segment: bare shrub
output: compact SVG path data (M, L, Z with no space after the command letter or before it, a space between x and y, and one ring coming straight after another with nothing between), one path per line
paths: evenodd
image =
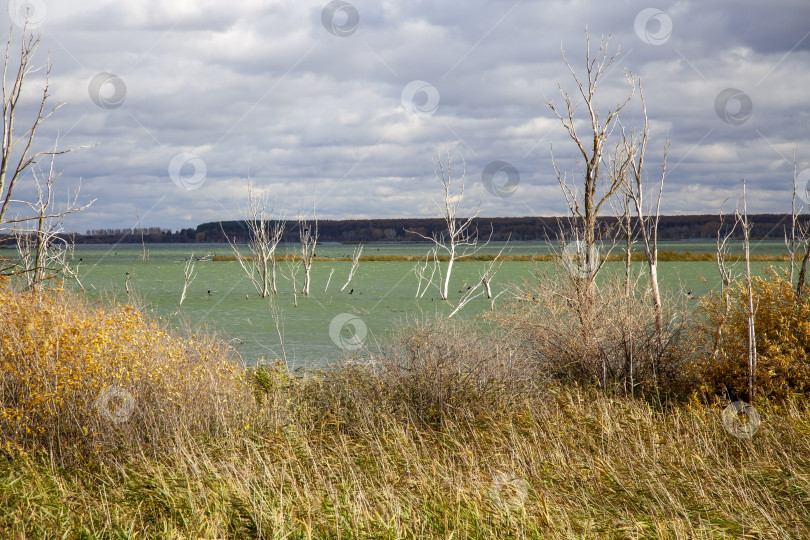
M656 334L656 306L648 301L647 292L637 282L628 290L622 272L608 272L594 284L591 296L582 295L578 288L584 286L582 280L561 275L553 270L544 272L538 270L537 279L528 281L517 290L514 300L490 315L525 350L533 363L533 369L544 376L563 381L598 385L605 389L618 390L626 394L655 392L664 388L674 388L679 374L672 350L680 335L685 307L673 300L663 303L663 325L660 347ZM589 302L588 309L583 309L579 302ZM588 340L582 340L584 330L588 332Z
M440 429L447 420L466 418L472 419L510 409L528 395L537 391L539 381L522 351L500 339L491 332L493 328L482 321L451 320L439 317L400 328L392 338L379 346L322 373L319 382L324 392L335 400L335 409L351 416L350 421L364 424L381 407L385 407L402 420Z

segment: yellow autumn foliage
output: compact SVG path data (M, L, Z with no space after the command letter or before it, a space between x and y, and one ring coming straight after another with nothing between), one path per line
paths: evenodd
M766 277L752 279L755 313L754 320L757 354L757 366L755 374L756 393L765 397L784 398L793 393L807 393L810 389L810 294L805 294L803 301L797 304L791 283L772 270ZM749 360L748 355L748 295L745 281L732 283L728 291L728 311L722 293L713 293L703 300L698 311L699 328L693 338L698 360L694 364L703 391L726 393L732 397L750 399L748 395Z
M124 446L156 448L171 443L174 434L181 430L192 433L213 434L227 426L240 425L230 417L241 414L251 401L243 367L234 360L226 344L212 336L180 335L167 329L129 305L91 305L71 294L59 291L22 293L0 282L0 435L6 445L12 444L22 448L46 447L63 461L89 455L98 456Z

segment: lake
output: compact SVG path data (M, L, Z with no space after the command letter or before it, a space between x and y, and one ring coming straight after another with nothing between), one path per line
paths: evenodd
M195 267L196 278L190 286L182 306L178 306L183 285L185 260L194 252L195 256L234 254L227 244L147 244L150 260L142 261L142 245L78 245L75 250L75 261L79 261L79 274L90 298L115 296L120 300L126 297L125 289L128 272L132 289L148 311L175 326L208 327L229 338L246 363L251 364L262 358L270 359L285 358L290 366L321 366L339 357L345 345L351 350L362 337L366 344L382 338L398 324L452 311L448 303L440 301L437 289L433 288L420 299L415 299L417 280L413 271L415 262L361 262L351 283L343 293L338 292L345 282L351 265L350 261L314 261L312 269L311 296L294 298L290 282L278 273L279 294L261 299L237 261L199 261ZM697 297L720 286L716 263L711 262L660 262L661 287L675 292L692 290ZM536 265L543 270L558 263L505 261L492 281L492 294L497 295L510 286L532 278ZM459 262L454 265L450 286L450 300L455 304L467 286L476 284L488 262ZM424 255L430 246L424 244L371 244L365 246L363 255ZM714 242L663 242L659 249L698 252L714 252ZM350 257L355 246L339 244L322 244L315 249L318 257ZM518 242L509 244L510 255L550 253L547 243ZM471 301L457 316L472 317L490 308L490 301L482 298ZM759 242L752 251L756 253L783 253L784 245L778 242ZM273 308L281 315L283 343L273 317ZM278 254L297 253L297 246L281 245ZM758 262L751 265L757 273L776 263ZM483 252L496 254L502 245L491 244ZM606 268L623 271L622 263L607 263ZM287 262L279 262L279 269L288 274ZM300 289L304 272L300 270L296 279ZM504 293L497 301L502 303L510 296ZM736 271L741 272L744 264L736 262ZM328 290L324 291L331 271L332 275ZM79 289L72 282L67 287Z

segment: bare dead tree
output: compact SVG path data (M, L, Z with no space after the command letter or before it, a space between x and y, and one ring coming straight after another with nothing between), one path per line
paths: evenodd
M315 254L318 237L318 222L315 210L315 201L313 195L313 223L311 224L301 216L300 209L298 222L299 232L299 239L301 246L301 259L304 269L304 281L301 292L305 296L309 296L310 292L311 274L311 269Z
M416 263L413 270L417 278L417 288L415 298L422 298L433 283L434 277L439 265L437 250L434 246L428 252L425 256L424 261L420 261ZM429 266L432 272L427 277L427 270Z
M654 309L656 334L660 346L663 332L662 307L657 271L658 267L658 228L660 217L660 207L666 172L666 159L669 142L665 143L660 178L654 200L648 205L645 201L645 195L649 190L646 186L645 161L647 146L650 136L650 125L640 80L638 80L639 98L641 104L643 117L643 127L637 132L626 132L622 126L622 139L625 153L629 160L630 181L624 183L626 194L632 201L635 208L639 233L643 241L645 256L648 264L651 299Z
M37 202L10 200L26 208L27 217L10 219L5 222L6 227L10 227L12 233L16 240L18 260L7 273L22 276L28 289L39 289L43 282L60 274L72 275L83 289L75 269L71 268L66 258L72 247L63 234L62 221L68 215L82 211L93 204L94 200L84 205L78 205L79 187L64 207L56 208L54 185L59 175L55 172L55 156L59 153L56 149L58 144L57 138L54 152L50 152L49 167L47 171L43 171L36 162L30 169L37 192Z
M448 257L448 262L443 277L439 268L441 284L440 294L441 300L447 300L450 279L453 266L456 260L474 255L489 243L492 233L484 243L479 243L478 229L473 227L474 221L480 212L480 201L471 216L465 219L458 218L458 212L463 199L466 174L466 166L462 158L462 171L459 181L460 185L457 193L453 191L452 166L452 160L448 149L445 166L439 153L434 164L434 173L437 181L443 188L443 201L439 203L434 202L440 210L445 223L445 229L438 233L434 233L429 237L413 230L407 231L433 243L437 251L444 251Z
M64 105L60 103L47 112L46 105L49 94L49 84L50 64L38 67L32 66L40 41L40 35L28 31L26 22L19 43L18 57L11 61L11 51L14 40L14 25L10 27L6 44L2 89L3 99L3 137L0 152L0 194L2 198L0 205L0 225L4 224L6 215L13 202L13 191L24 172L41 156L56 153L61 154L73 151L73 149L37 152L32 151L35 136L39 126ZM38 72L45 68L45 82L39 103L38 111L23 133L18 136L15 132L19 103L27 78ZM20 151L18 156L11 155L14 150ZM9 75L13 75L13 80L9 79Z
M722 206L721 207L719 216L720 222L717 233L716 244L716 260L721 281L721 293L724 303L724 311L722 315L715 331L714 346L711 356L713 360L717 359L719 354L723 328L731 309L730 286L734 279L733 275L726 262L728 253L728 241L731 239L739 222L735 219L731 229L724 234L722 232L724 220ZM738 214L735 208L735 216Z
M798 214L801 210L800 206L797 210L795 201L797 193L797 181L800 174L796 149L794 149L793 186L792 225L790 235L790 242L788 244L788 250L791 261L790 272L791 283L793 283L795 256L796 252L802 250L803 252L797 281L795 285L795 300L797 305L802 303L806 287L806 280L808 260L810 260L810 222L806 221L802 222L797 219ZM810 190L807 186L803 186L802 189L805 201L810 200Z
M288 255L289 256L284 257L284 261L287 268L287 273L285 273L283 268L280 268L280 272L284 278L288 280L291 284L294 297L294 303L295 307L298 307L297 300L298 290L296 285L298 272L300 271L301 262L300 258Z
M471 301L479 297L484 296L488 299L493 300L490 284L491 280L497 272L503 262L501 257L507 246L505 244L498 253L479 276L479 281L474 285L467 289L453 310L448 316L448 318L452 317L456 314Z
M62 219L67 215L87 208L92 202L83 206L78 204L78 189L63 208L57 209L54 197L54 182L58 176L54 170L54 156L76 151L86 146L58 149L58 136L52 150L34 151L34 145L38 128L64 104L60 103L48 109L50 63L37 67L34 63L41 35L30 30L26 18L20 37L15 37L13 23L9 28L4 57L2 88L3 130L0 146L0 233L16 238L20 257L17 263L2 270L4 274L22 273L29 287L39 287L50 271L66 261L64 253L68 248L67 240L60 235ZM31 77L44 70L44 82L35 112L26 119L22 130L18 130L17 121L24 116L22 96L30 94L27 84ZM30 170L36 187L37 201L14 200L14 191L20 181ZM37 160L44 156L50 156L50 165L47 173L37 166Z
M332 276L334 272L334 268L332 268L331 267L329 276L328 278L324 289L324 293L326 293L328 290L329 285L331 281Z
M142 261L146 262L149 261L149 252L145 245L144 234L144 230L141 224L141 220L139 214L137 206L135 206L136 216L138 227L140 233L142 245Z
M631 85L628 96L611 108L602 117L597 105L596 92L601 79L605 76L620 53L619 49L612 55L608 54L609 37L602 37L597 51L592 56L590 46L590 34L586 31L585 77L577 74L563 50L563 59L577 86L577 95L572 95L558 83L558 88L563 98L564 109L559 108L552 100L547 100L547 104L560 121L579 152L580 168L584 179L581 192L577 185L569 185L565 176L560 171L552 153L552 158L559 183L564 193L572 216L580 220L582 227L582 245L584 250L585 268L594 270L584 277L588 283L592 282L601 265L597 262L597 243L600 237L597 218L603 206L619 189L623 181L621 177L608 178L604 190L599 192L601 167L607 143L617 124L620 112L631 100L635 90L632 79L628 79ZM588 127L585 134L580 134L577 130L576 112L580 99L587 110L585 123Z
M347 280L339 292L343 292L348 285L351 281L354 275L359 264L359 260L363 250L363 245L362 243L354 249L352 259L352 263Z
M625 296L629 298L631 291L632 264L633 244L635 237L635 231L631 219L630 205L631 199L627 194L622 200L622 205L618 216L618 220L621 224L622 229L625 239Z
M745 271L748 302L747 310L749 376L749 400L753 402L755 387L755 378L757 363L757 356L755 326L755 309L753 295L753 289L750 265L750 234L752 225L749 224L747 213L746 196L746 183L744 177L742 180L742 213L736 211L736 219L742 228L744 253L746 267Z
M195 261L194 257L194 253L193 251L185 265L184 270L184 284L179 303L181 306L186 297L188 286L193 282L197 275L194 272Z
M245 221L249 236L247 245L249 256L242 256L236 243L225 235L240 265L261 297L265 299L270 293L277 294L276 271L276 249L281 240L285 225L284 220L273 220L274 205L268 209L268 196L257 194L249 177L248 180L248 189L249 209Z

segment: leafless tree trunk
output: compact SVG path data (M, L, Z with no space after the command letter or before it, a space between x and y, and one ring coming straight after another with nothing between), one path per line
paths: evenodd
M798 278L795 291L796 303L800 304L803 300L804 295L806 291L806 280L808 260L810 260L810 237L805 240L804 255L803 255ZM807 223L804 227L808 227ZM806 230L804 234L808 234Z
M755 387L755 379L757 363L757 355L754 318L755 312L750 264L750 236L751 226L748 221L746 201L746 185L744 177L742 183L742 215L738 212L736 217L742 228L743 234L743 241L746 269L746 283L748 298L748 346L749 368L749 400L753 402Z
M629 196L625 195L622 204L621 210L622 214L618 217L623 224L623 230L625 237L625 277L624 281L625 287L625 297L629 298L631 293L632 259L632 247L634 240L634 232L631 219L630 204L631 200Z
M294 296L294 304L296 308L298 306L297 301L298 290L296 285L297 281L297 276L300 269L301 260L293 256L285 256L285 261L288 271L286 275L282 269L280 269L282 276L290 282Z
M10 26L6 46L2 88L3 100L3 137L0 152L0 195L2 199L0 206L0 225L4 224L6 215L13 202L12 198L14 189L23 172L33 164L39 156L56 153L61 154L73 151L76 149L31 153L36 132L41 124L64 104L59 103L46 113L46 103L48 98L50 65L35 68L32 63L40 41L40 35L28 31L27 27L23 29L19 45L19 59L10 60L12 45L14 41L14 25ZM36 115L23 134L17 137L15 133L18 108L27 77L45 68L45 83ZM14 150L20 151L18 155L11 155ZM10 68L13 81L9 82Z
M84 210L91 205L94 201L82 206L77 203L80 187L75 193L74 197L62 208L57 209L54 197L54 184L59 175L54 170L56 156L59 152L50 153L50 164L48 170L44 171L36 164L31 168L37 192L37 202L11 200L27 208L26 213L34 217L9 219L4 223L10 229L16 239L18 255L18 260L9 273L24 277L27 289L39 289L44 281L52 278L60 273L74 276L83 289L75 270L71 269L67 260L67 254L72 248L69 242L61 235L63 231L61 223L65 216Z
M660 216L660 207L666 171L666 159L668 147L668 141L665 145L660 179L654 203L647 207L644 197L648 190L645 185L645 173L644 169L647 145L650 137L650 127L640 79L638 85L643 117L643 126L637 136L632 131L628 134L622 128L622 136L625 152L628 157L631 175L630 181L626 183L626 193L633 201L636 213L639 232L644 243L645 257L648 263L651 298L654 307L656 335L659 347L658 355L662 344L663 326L662 305L657 273L658 257L657 233Z
M439 262L437 256L437 249L434 247L426 254L424 262L417 262L414 268L414 272L417 278L417 288L415 298L422 298L433 283L433 279L439 266ZM426 273L429 265L431 268L430 276L426 277Z
M144 239L144 230L142 226L137 206L135 206L136 216L138 227L140 233L142 244L142 261L147 262L149 259L149 252L146 247Z
M792 223L789 242L786 235L786 242L790 259L790 279L792 285L794 275L795 255L800 249L803 250L802 258L798 278L795 287L795 299L797 305L802 303L806 287L807 264L810 259L810 222L799 222L797 217L802 208L796 208L797 182L799 172L799 168L797 154L797 150L794 148L793 188ZM807 186L803 186L804 196L804 200L810 200L810 190Z
M448 299L449 284L453 266L457 259L474 255L489 243L489 237L483 244L479 243L478 231L472 227L475 219L480 212L480 202L471 216L465 219L458 218L458 211L463 199L466 174L466 167L462 157L462 173L460 179L460 186L457 193L453 192L452 161L448 149L446 167L442 161L441 154L437 156L434 173L437 181L442 187L444 193L442 203L436 203L442 214L446 229L439 234L434 234L429 237L412 230L408 231L434 243L437 250L447 253L448 261L440 290L440 296L443 301Z
M237 260L261 297L265 299L270 293L277 294L276 273L276 257L275 252L283 233L285 225L284 220L271 220L274 210L274 205L267 209L268 199L266 195L260 195L256 193L251 180L248 177L248 184L249 214L245 220L249 235L248 245L249 257L242 256L236 243L226 236Z
M195 262L194 255L193 251L184 268L184 286L182 291L180 300L179 305L182 305L186 297L187 289L189 285L193 282L196 277L194 270Z
M719 214L720 224L718 228L716 244L716 259L721 281L721 292L724 303L724 311L715 332L714 346L712 354L712 360L716 360L719 354L723 328L730 312L731 306L730 292L729 288L733 280L732 274L726 263L726 258L728 251L727 242L732 237L738 223L736 218L731 228L726 234L722 234L723 220L722 206Z
M617 124L620 111L628 104L634 94L633 79L628 79L632 85L628 96L601 118L597 104L596 91L601 78L607 73L620 51L608 56L609 37L601 39L597 52L592 57L590 47L590 34L586 32L585 77L581 77L575 72L563 49L562 56L576 84L578 96L572 95L558 83L558 87L564 102L564 111L557 107L550 99L547 104L560 121L579 151L584 182L581 193L576 185L570 187L555 162L555 169L572 215L581 221L585 268L593 270L583 277L588 290L600 266L597 260L597 243L601 234L597 229L597 217L602 207L619 189L623 181L621 177L609 178L605 189L599 193L600 170L607 142ZM582 135L577 131L575 113L581 99L586 111L587 134Z
M26 21L19 38L15 38L13 23L9 28L4 58L2 88L3 130L0 148L0 234L8 234L16 238L20 258L17 264L3 269L3 274L21 274L30 288L37 288L59 266L63 269L68 242L60 236L62 219L67 215L87 208L92 202L82 207L77 204L79 189L63 209L56 209L53 188L57 175L54 170L54 156L79 150L83 147L58 150L58 138L52 150L35 152L33 148L38 127L61 107L61 102L48 110L50 63L40 67L32 66L40 41L40 35L31 31ZM27 93L27 78L45 69L45 81L34 113L21 132L17 131L16 123L24 109L21 97ZM38 195L36 202L13 199L13 195L18 182L28 170L32 171ZM47 174L35 165L40 156L50 156L50 166Z
M304 281L301 292L305 296L309 296L310 292L311 274L311 269L315 254L318 237L318 223L317 216L315 212L315 205L313 196L313 224L311 224L299 214L298 226L299 228L299 240L301 244L301 260L304 267Z
M364 247L362 243L354 250L352 260L352 265L347 280L339 292L343 292L349 284L353 277L359 264L359 259L362 253Z
M484 295L488 299L492 299L492 294L490 284L491 280L499 268L502 262L500 258L506 247L505 245L489 264L481 276L479 281L473 286L466 290L456 306L448 316L448 318L453 316L461 310L467 303L480 296Z

